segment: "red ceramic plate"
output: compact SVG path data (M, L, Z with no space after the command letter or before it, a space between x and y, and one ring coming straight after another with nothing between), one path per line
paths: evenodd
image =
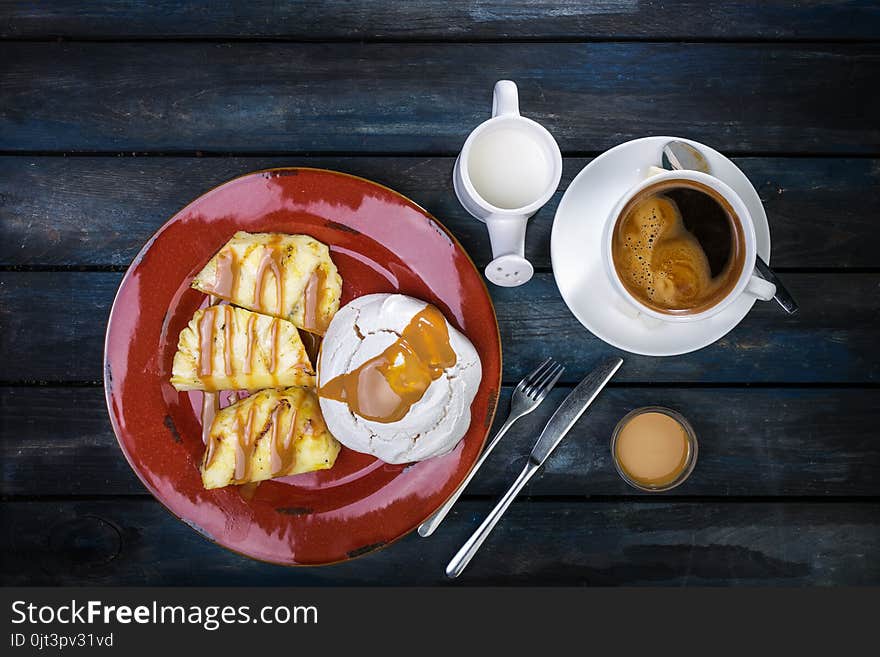
M123 279L111 312L105 344L105 393L114 431L128 462L152 494L175 515L215 543L254 558L282 564L324 564L353 558L384 546L414 529L452 493L478 458L494 414L500 382L501 360L500 341L493 307L483 280L463 248L437 220L410 200L385 187L357 177L324 170L289 168L252 173L228 182L198 198L167 222L140 251ZM178 337L196 309L206 303L205 295L190 288L191 279L236 230L306 233L329 245L343 281L343 303L367 293L398 292L433 302L474 344L482 358L483 380L472 406L472 423L462 442L449 454L409 466L390 465L343 447L333 469L264 482L249 496L236 487L204 491L198 467L203 453L200 416L201 393L177 393L168 382Z

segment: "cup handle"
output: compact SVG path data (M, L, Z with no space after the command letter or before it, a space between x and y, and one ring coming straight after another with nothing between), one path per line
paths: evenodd
M748 283L745 291L759 299L765 301L769 301L773 299L776 293L776 285L770 282L753 273Z
M492 116L495 117L504 115L519 116L518 101L518 90L516 85L513 81L507 80L500 80L494 85L493 97Z
M490 215L486 220L494 260L488 264L485 270L486 277L491 282L499 286L510 287L521 285L532 278L534 271L533 266L524 257L524 249L526 229L528 215L507 216L503 215Z

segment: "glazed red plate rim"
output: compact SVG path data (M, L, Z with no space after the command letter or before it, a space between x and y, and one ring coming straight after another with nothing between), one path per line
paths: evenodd
M303 167L279 167L251 172L222 183L199 196L162 225L151 237L133 260L120 283L108 320L104 354L105 380L105 398L115 435L126 460L144 485L161 505L204 537L228 549L258 560L285 565L317 565L349 560L388 546L411 532L437 509L451 494L472 468L482 450L495 413L501 381L501 349L497 321L488 291L480 273L457 239L431 214L407 197L385 186L354 175L323 169ZM471 320L472 328L464 331L477 347L483 362L483 379L472 409L471 425L465 437L452 454L409 466L402 466L399 471L388 471L388 466L380 462L366 466L355 464L349 476L359 485L361 480L368 480L377 470L390 477L388 488L394 487L388 506L400 510L402 501L411 506L399 517L383 518L383 522L390 518L381 540L360 545L350 550L329 549L326 555L321 554L320 544L310 545L308 519L324 515L324 511L314 511L308 507L299 517L294 513L290 517L277 519L277 527L269 520L267 526L264 510L260 511L261 522L253 521L263 532L263 538L275 540L275 534L283 534L283 538L291 540L293 544L285 544L290 552L273 553L271 545L278 546L277 540L267 548L251 549L251 543L229 538L223 530L217 531L217 517L215 512L208 529L198 521L202 504L210 504L212 512L221 511L235 520L247 523L248 512L244 509L249 505L264 504L261 500L243 500L233 510L222 509L222 500L204 501L216 491L193 491L188 509L196 508L196 512L188 512L185 504L180 505L181 494L164 480L157 484L157 472L144 466L144 455L136 453L145 449L138 443L148 431L152 437L143 441L156 440L155 436L163 431L151 421L148 427L136 426L130 429L125 426L125 386L127 377L155 377L157 372L162 376L154 384L164 385L163 353L167 355L166 328L176 347L176 334L169 330L169 315L181 308L187 310L181 316L192 313L188 308L195 302L189 292L190 278L180 281L169 306L177 304L176 308L168 307L162 320L161 339L155 346L164 350L149 361L157 367L155 372L148 367L127 373L130 358L140 346L134 344L142 333L140 313L148 303L139 300L135 306L138 312L135 318L125 317L126 324L133 324L130 330L131 343L119 345L115 329L123 320L123 299L128 302L133 281L140 278L141 271L148 272L144 264L151 257L151 253L166 235L165 243L171 239L167 234L179 224L203 224L198 231L208 231L215 240L210 246L211 256L232 234L227 230L218 231L213 224L232 223L235 228L248 231L273 230L270 224L279 221L286 225L301 225L303 218L295 212L278 220L256 213L243 218L209 217L205 219L196 213L201 205L211 206L210 199L226 193L235 196L236 191L244 191L247 202L249 186L255 197L271 196L277 192L267 192L274 182L279 189L296 186L290 180L304 180L314 188L305 188L304 197L337 188L360 195L361 206L346 211L343 207L346 201L331 207L342 208L341 217L304 215L307 221L315 220L324 224L311 226L316 231L326 233L333 230L343 230L343 239L356 242L358 237L348 237L359 232L351 223L369 225L371 230L382 234L383 228L358 214L367 201L392 215L398 213L385 227L393 226L394 231L406 233L412 229L415 244L421 239L433 249L443 251L442 255L449 258L454 268L449 272L451 279L458 283L458 313L453 308L452 317L446 303L453 301L448 291L453 288L443 284L441 293L428 286L437 279L436 267L424 281L418 277L420 272L417 266L404 273L407 262L390 263L389 268L392 274L415 277L410 285L424 284L426 291L422 296L438 304L450 320L462 330L467 318L464 308L469 305L476 305L483 314ZM420 498L416 489L410 505L408 497L399 496L413 494L414 474L423 464L445 460L449 462L442 468L429 468L428 476L434 475L430 482L435 486L432 493ZM180 451L180 444L186 443L188 449L192 450L191 426L178 432L173 411L169 407L163 421L164 429L174 437L175 450ZM271 495L274 500L287 491L297 490L299 494L303 492L297 483L284 482L290 488L278 488L284 477L276 486L276 481L266 483L273 485ZM192 256L191 269L197 270L206 263L205 253ZM339 263L344 282L343 294L347 295L345 267L357 269L360 265L351 261L347 264ZM376 235L364 233L362 245L366 251L377 247L372 243ZM112 376L119 367L116 363L123 352L125 356L122 368L122 384ZM186 413L185 393L179 393L175 412ZM306 494L324 495L319 478L315 478L318 483L311 489L305 488ZM339 246L323 234L314 236L324 241L333 249ZM365 262L370 260L369 255L354 251L353 256ZM368 499L375 496L381 499L384 491L376 489L369 492ZM352 296L359 296L370 291L396 292L392 285L392 289L360 291ZM335 482L328 490L344 490L345 486ZM346 525L337 519L332 521L338 530ZM413 217L416 222L401 224L396 221L406 221L406 217ZM275 227L278 232L292 232L291 228ZM164 387L162 391L151 391L151 395L168 394ZM380 252L380 258L374 261L384 264L383 256ZM257 493L258 498L263 488L270 489L265 483ZM377 511L384 514L386 506L380 506ZM314 234L308 227L299 231ZM116 361L111 362L111 353L116 353ZM298 555L301 550L307 555L301 559ZM354 506L362 504L365 500L356 500ZM342 507L337 515L343 515L346 507ZM328 517L334 516L335 508L330 510ZM447 475L446 481L439 482L439 478ZM329 192L329 199L334 201L333 192ZM367 215L375 211L368 209L363 213ZM280 508L276 508L277 515L283 515ZM164 444L161 451L172 448ZM180 303L184 297L190 300L186 303ZM381 247L385 247L385 243L375 242ZM378 272L387 278L389 273ZM326 198L319 199L326 206ZM441 237L432 236L432 230ZM157 327L150 325L153 333ZM148 451L147 459L154 453ZM349 256L341 256L344 262ZM324 472L333 473L335 468ZM396 277L393 285L399 284ZM474 336L470 334L475 331L479 334ZM227 487L225 495L229 500ZM338 254L334 252L334 262ZM128 305L124 310L132 310Z

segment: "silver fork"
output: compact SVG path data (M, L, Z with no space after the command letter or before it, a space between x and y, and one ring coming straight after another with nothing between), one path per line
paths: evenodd
M500 440L517 420L533 411L543 400L559 379L564 370L563 366L548 358L518 383L512 394L508 417L498 432L488 445L473 468L448 500L431 516L418 527L418 534L423 537L430 536L442 522L471 480Z

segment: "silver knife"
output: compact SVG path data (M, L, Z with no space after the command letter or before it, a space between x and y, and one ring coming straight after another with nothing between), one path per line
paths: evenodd
M482 523L451 560L446 569L447 576L453 578L460 575L521 490L554 450L616 372L622 364L622 359L615 357L602 362L599 366L577 385L556 410L544 428L530 455L528 462L513 484Z

